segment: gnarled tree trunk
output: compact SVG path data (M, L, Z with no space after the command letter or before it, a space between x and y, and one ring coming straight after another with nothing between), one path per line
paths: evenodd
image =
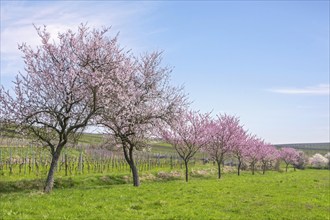
M60 152L54 152L53 156L52 154L52 159L50 167L47 178L45 183L44 192L46 193L50 193L52 191L54 184L54 176L58 162L59 156L60 156Z
M133 154L134 146L132 145L129 146L125 143L123 143L123 147L124 153L125 158L130 167L132 173L133 181L133 186L137 187L140 186L140 182L139 177L138 170L135 164L134 157L133 159Z
M130 164L131 172L132 170L133 182L133 186L137 186L136 187L140 186L140 184L138 172L136 165L134 164L134 160L133 163Z

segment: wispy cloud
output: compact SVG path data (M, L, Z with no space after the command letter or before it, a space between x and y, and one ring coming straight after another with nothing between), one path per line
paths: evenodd
M13 2L5 2L1 3L1 45L0 49L1 55L1 77L10 77L17 74L18 70L23 70L23 62L21 58L22 54L18 49L17 45L25 42L33 47L40 44L40 39L37 37L36 32L32 24L35 24L37 27L47 25L47 31L51 33L51 36L55 38L58 32L62 32L71 29L75 30L79 24L88 22L88 26L98 28L112 26L110 35L114 35L121 30L120 41L126 49L141 47L139 44L138 34L132 34L138 31L144 32L142 26L143 20L154 8L156 4L152 3L139 3L131 2L124 4L117 2L101 2L98 4L86 1L82 2L38 2L38 3L27 1L15 1Z
M330 85L328 84L320 84L316 86L310 86L302 88L288 88L270 89L269 91L276 93L292 95L330 95Z

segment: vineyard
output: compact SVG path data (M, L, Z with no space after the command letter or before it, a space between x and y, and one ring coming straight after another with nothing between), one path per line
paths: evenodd
M71 148L65 149L59 161L57 168L57 174L64 176L68 176L95 173L119 173L130 172L130 169L121 151L112 151L105 149L95 149L86 145L82 145ZM49 166L51 161L51 157L48 149L46 148L33 146L10 146L8 147L0 147L0 175L11 176L28 176L32 177L37 176L45 176L49 170ZM137 166L140 172L149 171L156 168L169 169L181 169L183 165L182 161L177 154L168 152L166 153L136 152L135 157ZM192 161L193 166L196 162Z
M121 150L112 150L96 147L101 141L100 135L84 134L81 142L77 145L66 148L62 154L56 171L59 176L69 176L98 173L101 174L126 173L130 173L130 168ZM2 138L0 149L0 175L5 176L20 176L26 178L42 177L46 176L49 170L49 166L51 161L51 156L48 148L34 145L24 139L6 138ZM136 151L134 156L139 172L150 171L157 169L168 170L174 170L183 169L184 164L182 160L178 155L175 150L166 143L157 142L152 144L151 151ZM326 153L328 150L326 145L318 147L306 145L302 150L308 154L317 153ZM199 152L191 162L191 167L198 163L200 165L207 156Z

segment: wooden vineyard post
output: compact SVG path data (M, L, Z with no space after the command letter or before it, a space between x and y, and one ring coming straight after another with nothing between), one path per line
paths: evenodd
M7 164L6 158L4 156L4 171L7 170L8 167ZM3 154L6 155L7 150L6 148L6 152Z
M170 167L172 171L173 169L173 156L171 154L170 159Z
M148 162L149 172L152 168L152 162L150 158L150 155L148 155Z
M35 158L36 174L38 177L39 175L39 165L37 159Z
M73 170L74 172L74 163L75 165L74 160L73 161L71 157L70 162L68 159L68 163L69 173L71 177Z
M107 173L111 172L111 157L108 157L107 162Z
M29 167L28 165L29 169L29 174L30 174L32 169L31 164L31 155L29 158Z
M20 147L17 151L18 159L16 163L20 166L18 166L19 168L19 175L21 175L23 164L23 162L21 158L22 158L21 155L21 149Z
M34 154L36 154L35 151L32 151L31 167L31 171L34 172L35 160L36 155ZM32 149L32 146L31 147Z
M157 154L156 161L156 167L160 167L159 164L160 166L159 159L159 154Z
M68 174L68 165L67 154L65 154L64 162L65 164L65 176L69 175Z
M26 175L27 163L28 156L28 152L26 151L25 150L24 163L24 175Z
M0 172L3 171L3 167L2 154L2 150L0 147Z
M90 173L90 162L91 161L87 160L87 165L88 173Z
M110 159L111 161L112 172L114 169L114 156L112 155Z
M13 174L12 167L12 147L10 147L10 151L9 164L9 168L10 172L9 173L10 175Z
M21 176L22 169L24 165L24 161L23 158L20 162L19 160L19 173Z
M45 167L44 156L42 153L41 149L39 152L39 163L41 167L40 168L40 173L43 173Z
M121 161L119 157L118 156L117 163L117 170L121 171Z
M93 172L96 173L97 171L97 161L94 157L93 159Z
M80 150L79 159L78 164L78 168L79 174L82 174L83 172L82 173L83 169L83 161L82 154L82 150Z

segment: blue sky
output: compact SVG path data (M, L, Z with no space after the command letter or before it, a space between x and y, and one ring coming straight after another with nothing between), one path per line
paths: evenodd
M274 144L285 143L330 142L329 93L329 1L149 1L143 2L127 1L123 2L109 1L1 1L1 84L8 88L12 86L11 82L19 71L23 71L22 55L17 49L17 43L25 42L33 46L39 44L32 22L38 26L47 25L49 31L54 34L69 28L75 29L79 23L87 23L92 27L112 26L112 35L120 31L119 40L121 45L137 54L147 51L164 50L164 64L173 67L172 82L176 85L184 85L192 103L192 108L203 112L224 113L239 116L247 129Z

